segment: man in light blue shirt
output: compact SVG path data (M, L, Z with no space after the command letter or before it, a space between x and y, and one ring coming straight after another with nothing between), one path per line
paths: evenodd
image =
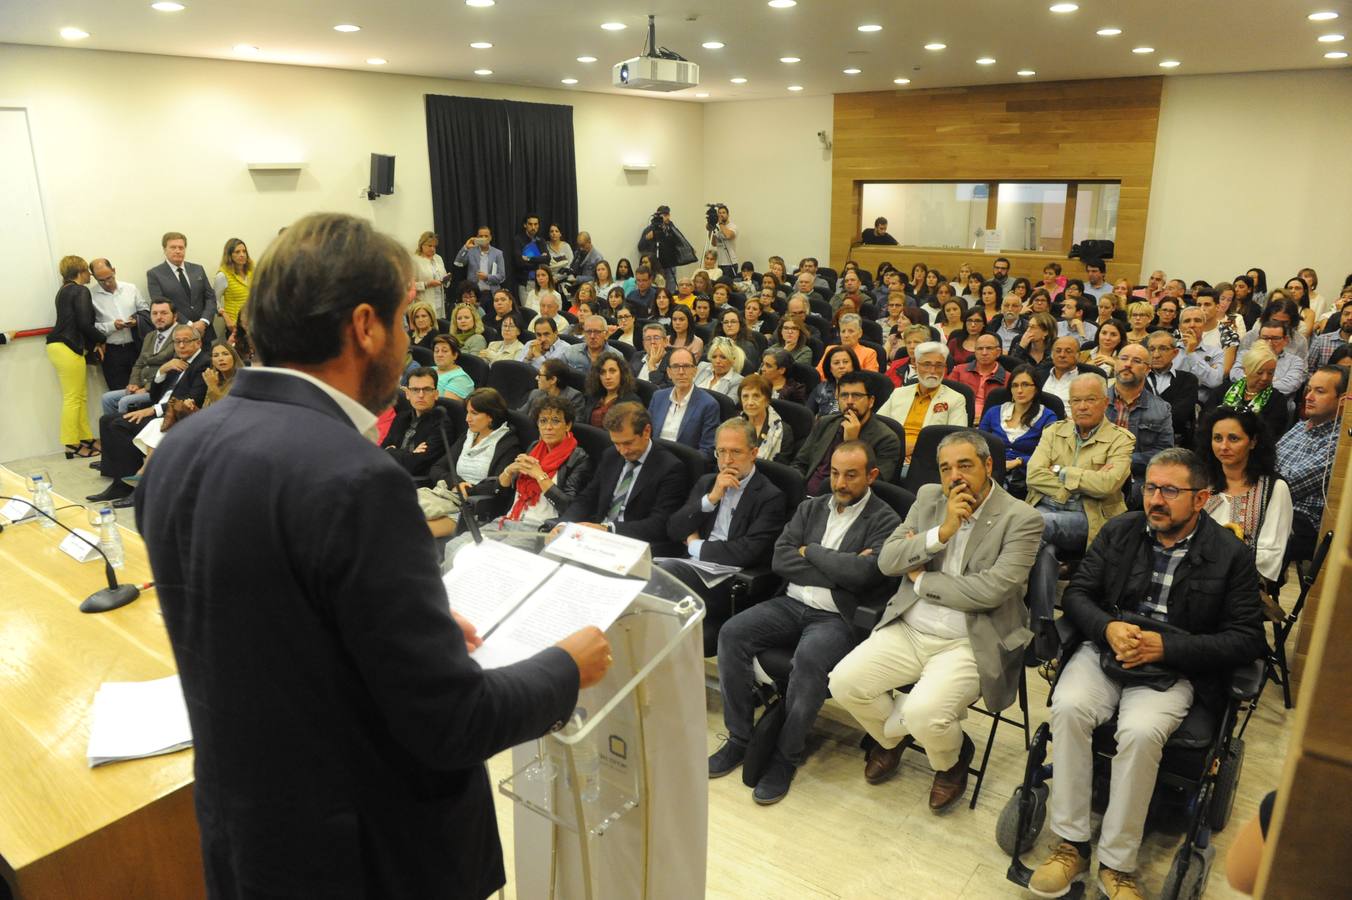
M1086 279L1083 289L1084 294L1093 297L1096 301L1103 296L1112 292L1112 286L1105 281L1106 265L1101 259L1089 258L1083 261L1086 273Z
M518 360L529 362L537 371L546 359L564 359L568 344L559 340L557 328L553 320L545 317L537 317L531 327L537 337L525 345L518 356Z

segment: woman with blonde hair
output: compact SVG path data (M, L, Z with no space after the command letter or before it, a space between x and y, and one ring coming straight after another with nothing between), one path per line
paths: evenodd
M741 373L746 359L744 351L730 338L721 335L712 339L706 351L704 360L698 364L694 380L695 386L736 399L738 398L738 388L743 379Z
M1288 425L1287 396L1276 389L1272 384L1278 361L1277 356L1265 342L1257 341L1241 356L1241 366L1245 375L1232 383L1220 398L1218 406L1241 412L1248 411L1254 413L1265 426L1269 435L1275 439L1283 435Z
M56 320L52 330L46 337L46 353L56 371L62 393L61 436L66 458L96 456L100 451L94 442L87 409L86 355L93 352L103 339L96 326L92 297L87 285L91 278L88 264L83 258L71 255L62 258L58 266L62 284L55 297Z
M455 306L451 312L449 333L457 342L463 352L476 354L485 349L487 344L484 334L484 327L478 306L462 305Z
M446 315L444 279L448 273L443 260L437 252L439 238L434 232L426 231L420 235L413 255L414 285L418 293L417 301L430 304L437 319Z
M220 302L221 315L229 333L233 333L243 309L249 298L251 280L255 265L244 242L238 238L231 238L225 244L219 268L213 283L215 293Z
M1148 338L1150 331L1149 327L1155 316L1155 309L1148 301L1138 300L1128 305L1127 310L1127 315L1129 327L1125 335L1125 342L1144 344Z
M431 350L433 340L438 332L438 323L435 311L430 303L422 302L415 302L410 306L407 314L409 325L409 335L411 344Z

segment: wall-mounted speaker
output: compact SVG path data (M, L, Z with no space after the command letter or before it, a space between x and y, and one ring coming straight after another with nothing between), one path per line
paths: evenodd
M368 199L374 200L378 196L394 194L394 178L395 156L372 153L370 159L370 178L368 190Z

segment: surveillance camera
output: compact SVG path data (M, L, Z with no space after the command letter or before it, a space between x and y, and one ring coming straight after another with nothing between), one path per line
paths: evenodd
M826 139L826 133L824 130L819 130L817 133L818 138L824 140Z

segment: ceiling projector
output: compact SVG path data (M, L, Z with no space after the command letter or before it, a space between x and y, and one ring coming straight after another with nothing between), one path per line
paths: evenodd
M654 17L649 15L647 42L642 55L616 64L612 68L612 86L619 88L658 92L673 92L697 86L699 82L699 66L669 49L656 47Z

